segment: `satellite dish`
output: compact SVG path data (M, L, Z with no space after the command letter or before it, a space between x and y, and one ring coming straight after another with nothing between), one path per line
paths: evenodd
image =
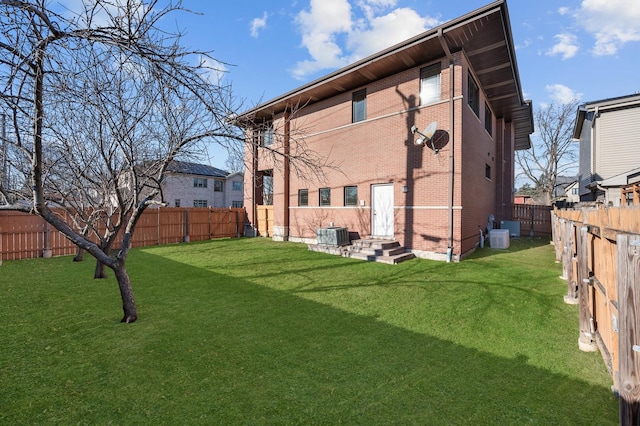
M425 137L430 140L433 136L435 132L437 129L437 121L433 121L427 126L423 132L422 132Z

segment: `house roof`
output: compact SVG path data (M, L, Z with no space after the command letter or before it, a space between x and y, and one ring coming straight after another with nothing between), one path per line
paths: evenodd
M520 82L506 0L499 0L474 11L347 66L262 104L242 114L239 119L254 117L258 119L268 119L294 105L306 105L357 88L372 82L455 52L464 51L497 117L514 123L516 149L528 149L532 145L529 136L534 131L532 106L531 101L524 100Z
M579 141L587 114L588 113L596 110L601 111L618 108L640 107L640 94L634 94L588 102L581 104L578 108L572 138Z
M207 165L195 163L173 160L168 166L167 171L172 173L183 174L206 176L223 178L228 176L229 172Z
M640 182L640 168L636 168L612 177L603 180L595 181L586 187L622 187L631 184Z

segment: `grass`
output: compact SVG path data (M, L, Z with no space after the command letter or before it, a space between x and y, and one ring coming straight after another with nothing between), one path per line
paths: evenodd
M70 257L6 262L0 268L0 424L419 424L568 424L618 424L618 402L610 390L611 382L599 353L584 353L578 350L578 307L563 304L566 287L548 241L522 239L506 250L483 249L458 265L417 259L394 266L362 262L308 251L304 245L248 238L134 249L128 262L139 309L139 321L133 324L120 324L121 308L115 279L92 280L93 262L72 263Z

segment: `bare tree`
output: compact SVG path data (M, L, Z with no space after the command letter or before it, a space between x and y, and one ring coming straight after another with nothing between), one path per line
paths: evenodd
M536 192L549 206L553 201L553 196L558 176L564 175L576 167L577 153L576 145L572 139L573 123L577 107L577 99L568 103L553 102L537 109L535 116L536 128L531 149L527 150L516 151L516 162L521 169L521 174L531 181Z
M138 316L126 262L136 224L144 210L152 204L162 202L161 183L168 165L176 156L188 154L200 141L218 138L238 138L227 117L236 113L228 87L211 82L206 53L186 51L180 45L180 34L169 34L160 28L160 21L174 11L183 10L180 2L96 0L84 3L84 10L74 15L56 13L46 0L28 1L0 0L0 20L3 30L0 39L0 76L2 113L8 117L10 130L3 142L12 144L21 157L16 160L16 167L23 167L25 183L21 188L0 187L3 204L0 208L30 212L41 217L115 273L123 303L123 322L134 322ZM110 250L119 232L123 240L116 251ZM53 207L65 208L64 214Z

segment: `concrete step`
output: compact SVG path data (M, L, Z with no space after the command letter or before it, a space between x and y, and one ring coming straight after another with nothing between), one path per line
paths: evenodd
M362 260L390 264L396 264L406 260L413 259L415 255L406 251L397 241L377 239L361 239L352 241L352 245L342 246L330 246L321 244L309 245L309 250L327 253Z

